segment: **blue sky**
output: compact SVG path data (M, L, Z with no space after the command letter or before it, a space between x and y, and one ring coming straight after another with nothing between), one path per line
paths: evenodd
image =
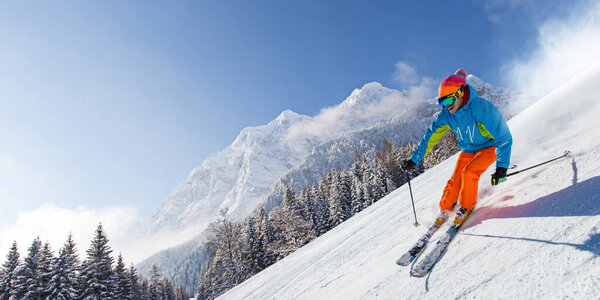
M374 80L393 88L410 88L411 81L396 79L398 62L408 66L420 77L439 80L460 67L495 85L518 88L506 74L511 62L528 59L539 52L540 27L550 20L572 16L573 10L592 2L491 0L487 1L67 1L17 1L0 3L0 199L3 208L0 212L0 229L9 227L21 213L38 209L45 203L68 209L84 206L93 209L122 205L131 206L141 216L149 216L168 193L208 156L227 147L244 127L266 124L287 109L314 117L323 108L339 104L356 88Z

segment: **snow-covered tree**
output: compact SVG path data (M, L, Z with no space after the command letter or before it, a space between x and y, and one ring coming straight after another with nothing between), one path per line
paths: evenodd
M39 271L39 288L38 293L42 299L48 298L51 292L50 287L50 283L53 276L53 272L54 256L52 252L50 244L46 242L40 252Z
M178 285L175 290L175 299L178 300L188 300L190 299L189 294L186 288L182 285Z
M284 203L284 208L289 210L289 211L302 217L304 217L302 209L298 200L294 189L290 187L286 187L285 189L284 198L283 205Z
M131 289L129 290L129 294L127 294L126 299L131 300L139 300L144 299L142 295L142 289L140 285L140 279L137 273L137 271L133 264L132 263L127 273L128 278L131 285Z
M17 272L17 279L15 283L15 288L12 293L12 297L16 299L41 299L40 291L42 290L42 286L40 283L39 269L40 263L41 249L42 245L39 236L32 243L28 250L28 254L23 263L19 268Z
M374 201L377 201L387 195L388 191L387 175L385 171L385 168L383 164L380 160L375 160L374 165L374 175L370 184L372 190Z
M149 288L149 284L147 280L145 279L140 279L140 299L146 300L147 299L153 299L151 298L150 297Z
M227 217L227 210L225 209L220 212L219 219L209 225L209 236L206 245L210 252L210 260L202 274L198 288L199 292L198 299L212 298L216 297L240 283L245 279L244 268L243 269L241 250L242 241L241 236L241 226L230 221Z
M334 227L340 224L350 217L350 209L348 205L350 194L346 187L341 175L337 170L334 169L332 177L333 180L330 184L329 210L331 225Z
M245 221L243 226L242 235L242 260L244 267L244 272L248 278L249 277L261 271L262 270L259 265L259 261L261 260L262 250L263 252L262 246L259 242L258 236L255 229L256 227L255 222L253 217L248 217Z
M78 280L79 260L75 243L72 238L72 234L69 234L63 248L60 249L58 257L54 260L51 279L49 285L49 292L48 299L72 300L79 299Z
M318 187L314 186L311 190L312 194L315 201L315 217L316 221L313 227L318 237L319 236L327 232L330 228L329 201L324 195L321 186ZM327 182L321 181L321 184L324 184L328 186ZM328 190L326 193L329 194Z
M359 176L355 175L354 174L351 189L351 195L352 199L350 208L351 210L351 214L354 215L358 213L363 210L364 200L365 202L364 191L362 181L361 181Z
M11 295L15 290L17 275L18 268L20 264L20 256L18 251L18 247L16 241L14 241L10 249L5 262L0 270L0 300L6 300L10 299Z
M175 289L171 281L165 279L162 284L161 294L160 299L165 300L175 300L176 296Z
M311 194L310 186L305 186L300 193L300 202L302 210L302 215L305 221L313 224L316 222L315 218L315 201L312 192Z
M115 298L120 299L126 299L131 294L132 284L128 275L126 267L123 261L122 254L119 254L113 272L114 290L114 294Z
M258 210L255 227L256 225L257 241L257 248L262 250L258 255L258 267L262 270L272 264L276 261L276 257L268 251L268 244L272 243L273 237L273 231L269 220L265 210L264 206L260 206Z
M277 253L279 260L280 259L292 253L315 238L316 236L312 230L311 225L305 221L299 216L286 209L275 207L270 213L269 218L272 222L273 229L275 233L275 241L269 245L271 251Z
M81 296L83 300L92 299L114 299L114 287L115 283L113 279L113 271L112 267L114 259L111 256L112 251L108 243L109 241L100 223L97 228L89 249L87 251L87 257L83 263L80 276L81 280Z
M157 266L153 264L152 270L150 275L149 286L149 292L151 299L161 299L163 284L162 276L159 271Z
M362 184L364 200L363 205L363 209L369 206L373 203L377 201L372 182L374 182L374 178L375 176L372 170L371 165L366 165L363 171L363 179Z

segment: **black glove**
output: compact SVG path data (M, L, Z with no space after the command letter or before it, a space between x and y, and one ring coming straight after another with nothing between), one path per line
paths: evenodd
M492 175L491 182L492 185L496 185L502 182L506 181L507 168L499 167L497 167L495 173Z
M415 167L417 165L413 161L409 159L410 160L405 160L403 161L401 166L404 171L407 171Z

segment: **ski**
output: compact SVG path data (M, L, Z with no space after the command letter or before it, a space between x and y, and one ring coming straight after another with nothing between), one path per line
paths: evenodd
M406 266L413 262L419 254L420 254L427 244L432 235L441 227L434 223L428 230L415 244L415 245L396 261L396 264L403 266Z
M423 277L427 275L435 265L438 261L446 249L448 245L455 236L461 226L464 222L460 224L453 224L444 234L438 241L435 246L433 250L424 257L411 271L410 275L414 277Z

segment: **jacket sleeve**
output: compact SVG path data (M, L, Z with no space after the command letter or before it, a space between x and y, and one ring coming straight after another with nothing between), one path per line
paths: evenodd
M496 167L508 168L510 164L510 160L512 143L512 136L508 126L504 118L501 113L492 103L485 101L487 105L484 105L482 115L481 113L482 118L477 125L482 135L493 138L495 142L497 158L496 163Z
M443 110L434 121L429 128L413 153L410 159L417 164L419 164L441 138L450 127L444 115Z

